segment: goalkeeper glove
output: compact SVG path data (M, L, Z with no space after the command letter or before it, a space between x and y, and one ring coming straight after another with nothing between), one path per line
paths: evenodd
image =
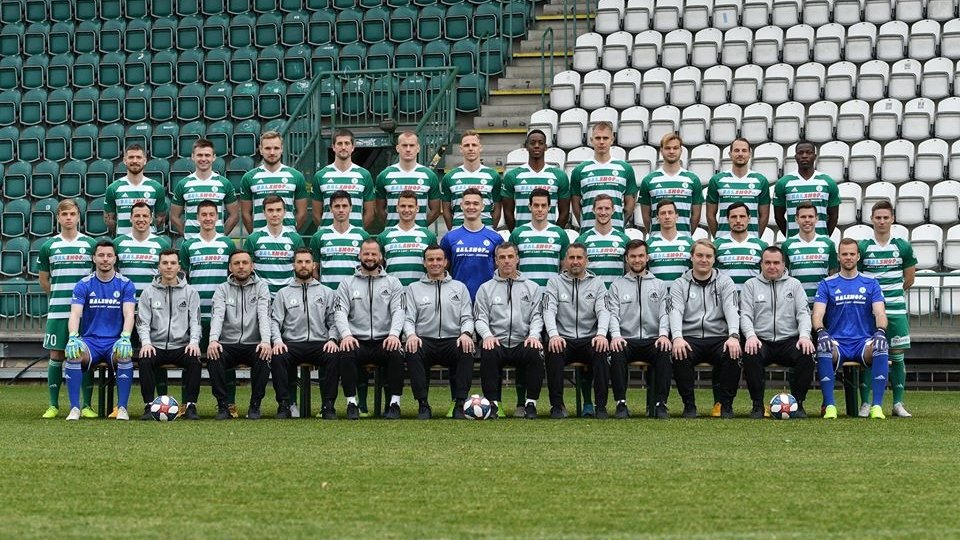
M882 353L888 353L888 341L884 329L878 328L875 332L872 339L873 347L873 354Z
M69 359L79 359L84 348L84 344L79 335L80 334L71 334L65 349L65 356Z
M130 359L132 356L132 346L130 338L130 333L124 332L118 340L114 343L112 351L114 359Z
M824 329L820 329L817 333L817 353L822 354L828 354L832 355L833 351L833 345L831 336Z

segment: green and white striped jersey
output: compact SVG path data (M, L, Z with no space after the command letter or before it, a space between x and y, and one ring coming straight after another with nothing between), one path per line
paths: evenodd
M235 250L235 244L229 237L218 235L209 242L198 236L183 241L180 248L180 260L182 269L186 272L189 284L196 289L200 297L201 318L208 320L211 314L213 295L219 284L227 280L229 265L229 257Z
M570 185L567 177L563 170L555 167L546 166L539 172L532 170L527 163L506 172L502 182L501 198L513 199L515 203L514 217L516 227L529 223L532 218L529 208L529 200L530 194L534 189L541 188L546 189L550 194L552 207L547 217L547 221L557 224L558 216L558 200L570 198Z
M767 248L768 244L755 236L750 236L742 242L738 242L730 236L725 236L713 240L717 249L715 267L729 276L734 283L738 292L742 290L742 286L747 280L760 274L760 263L763 250Z
M517 246L519 253L518 269L524 277L531 280L540 286L545 287L549 279L558 274L569 243L569 238L566 231L555 225L549 223L545 229L539 230L533 227L532 223L527 223L514 229L508 240Z
M810 179L806 180L796 174L789 174L779 179L775 187L773 206L785 208L788 227L788 238L799 233L799 227L795 220L796 208L799 204L809 201L817 208L818 220L815 230L817 234L828 235L827 226L827 209L841 205L837 183L828 175L815 170Z
M672 286L673 281L678 278L687 270L691 269L691 250L695 242L691 236L679 232L674 240L665 239L658 233L652 235L647 239L649 260L647 266L653 275L667 284L668 288Z
M110 184L105 192L104 203L104 212L116 214L116 234L132 234L131 211L134 204L142 201L147 203L153 210L154 216L167 213L167 202L164 188L159 182L145 177L140 184L134 185L129 181L128 176L124 176ZM150 228L153 230L153 223Z
M138 298L143 289L151 283L153 279L158 273L158 265L161 251L171 247L171 243L168 238L150 234L147 239L140 241L128 235L121 235L114 239L114 245L117 252L117 260L116 267L119 272L133 282L136 288L136 293Z
M398 278L404 287L418 280L425 274L424 259L424 253L427 247L437 243L436 234L423 227L415 227L409 230L404 230L398 225L385 230L378 235L377 239L383 253L385 270L388 274Z
M832 269L839 268L837 252L834 242L827 235L816 235L809 243L798 235L785 239L781 247L785 254L788 269L791 276L799 280L804 287L809 303L813 302L820 281L827 277Z
M277 236L272 235L266 227L254 232L245 239L244 248L252 254L256 274L267 283L271 295L275 294L278 290L287 285L294 276L293 267L294 251L304 245L301 235L293 231L284 230Z
M240 200L252 201L253 211L253 230L265 227L267 223L263 210L263 200L270 195L280 196L284 201L286 209L286 214L284 220L284 226L296 231L296 216L295 201L308 198L305 179L301 172L291 167L282 165L277 172L270 172L262 165L247 172L241 180Z
M481 215L481 219L484 225L494 228L499 224L493 223L492 215L495 203L499 203L501 196L501 178L498 172L490 167L482 166L477 171L468 171L462 165L447 172L444 176L441 183L441 197L444 202L449 202L451 206L453 228L461 226L464 220L461 208L462 192L471 187L477 188L483 195L484 205Z
M892 238L885 244L880 244L876 238L859 241L860 257L859 269L867 276L875 278L879 283L883 292L887 315L900 315L904 317L907 313L904 287L904 270L916 266L917 260L914 255L911 244L907 240L900 238Z
M216 229L218 234L227 234L224 230L224 223L226 216L226 206L237 201L235 189L232 183L225 177L215 173L209 179L198 179L194 173L181 179L176 185L173 192L172 205L183 206L184 232L184 238L193 238L199 234L200 226L197 217L197 207L202 201L210 200L218 204L218 219Z
M78 232L76 238L72 240L67 240L61 235L53 236L42 245L38 255L38 271L49 273L50 287L48 314L48 319L69 319L71 300L74 287L80 279L90 274L93 270L93 255L95 250L96 240Z
M607 289L613 281L624 274L624 256L626 244L631 240L624 233L616 229L612 229L608 234L601 234L594 227L582 233L576 241L587 245L588 269L604 282Z
M359 262L359 257L362 242L370 236L361 228L351 226L343 233L338 232L334 226L320 228L311 238L310 247L313 252L314 260L320 265L319 279L323 285L336 290L343 279L353 275Z
M373 178L368 170L353 163L346 171L341 171L333 163L319 170L314 176L311 195L314 203L322 205L323 211L320 227L326 227L333 224L333 217L329 207L329 198L334 192L342 190L348 193L351 198L351 211L349 220L350 224L356 227L363 227L363 211L364 203L375 199L375 191Z
M623 230L625 223L625 217L623 213L624 200L625 196L635 196L638 190L633 169L627 162L619 160L612 160L605 163L600 163L594 160L588 160L577 166L571 174L570 185L571 197L581 196L582 219L580 225L580 231L586 231L592 228L595 223L593 208L593 202L595 197L600 194L606 194L612 197L614 205L614 212L611 220L615 229Z
M730 230L726 215L727 207L736 202L741 202L747 205L750 219L748 227L748 232L759 236L759 208L770 206L769 182L763 175L749 169L744 177L738 177L731 171L724 171L716 174L709 180L706 197L706 203L718 205L717 218L718 225L717 232L717 237L729 234Z
M439 182L435 173L425 166L417 164L412 171L404 171L399 164L393 164L384 169L378 176L376 182L376 198L386 200L386 227L392 227L398 224L400 220L396 208L400 193L407 190L416 192L419 210L415 221L418 226L428 227L427 216L429 209L429 201L441 199Z
M660 228L656 215L658 205L661 200L669 199L675 202L678 216L677 221L677 231L689 234L699 224L691 224L692 207L696 205L702 205L704 201L701 183L697 175L690 171L683 169L675 176L667 175L662 168L648 174L642 179L638 191L638 203L642 205L650 205L651 216L643 216L651 221L650 233L659 232Z

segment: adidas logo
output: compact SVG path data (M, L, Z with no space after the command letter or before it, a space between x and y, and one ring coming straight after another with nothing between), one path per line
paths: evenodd
M828 382L832 379L829 377L824 377L820 379L820 382Z
M91 297L95 297L97 296L95 292L93 291L91 291L89 296Z
M130 378L129 375L124 374L120 374L116 377L119 379L128 379Z
M879 375L872 380L886 380L886 377L882 375Z

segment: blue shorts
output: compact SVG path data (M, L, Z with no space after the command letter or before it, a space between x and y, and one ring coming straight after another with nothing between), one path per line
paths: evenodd
M81 337L87 348L90 359L89 367L91 367L101 362L109 364L113 364L113 347L118 338Z
M863 340L858 339L841 341L833 340L836 343L838 354L837 366L842 365L843 362L857 362L863 365L867 365L864 359L866 351L866 347L872 342L872 338L868 338Z

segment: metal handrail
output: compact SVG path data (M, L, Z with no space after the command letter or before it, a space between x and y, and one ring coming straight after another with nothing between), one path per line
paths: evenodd
M549 107L549 99L547 91L548 86L552 86L552 81L554 77L555 66L554 61L554 41L553 28L548 26L541 36L540 50L541 54L541 108L545 109ZM550 75L548 79L546 76L546 66L549 58L549 69ZM549 34L549 46L548 48L546 39Z

